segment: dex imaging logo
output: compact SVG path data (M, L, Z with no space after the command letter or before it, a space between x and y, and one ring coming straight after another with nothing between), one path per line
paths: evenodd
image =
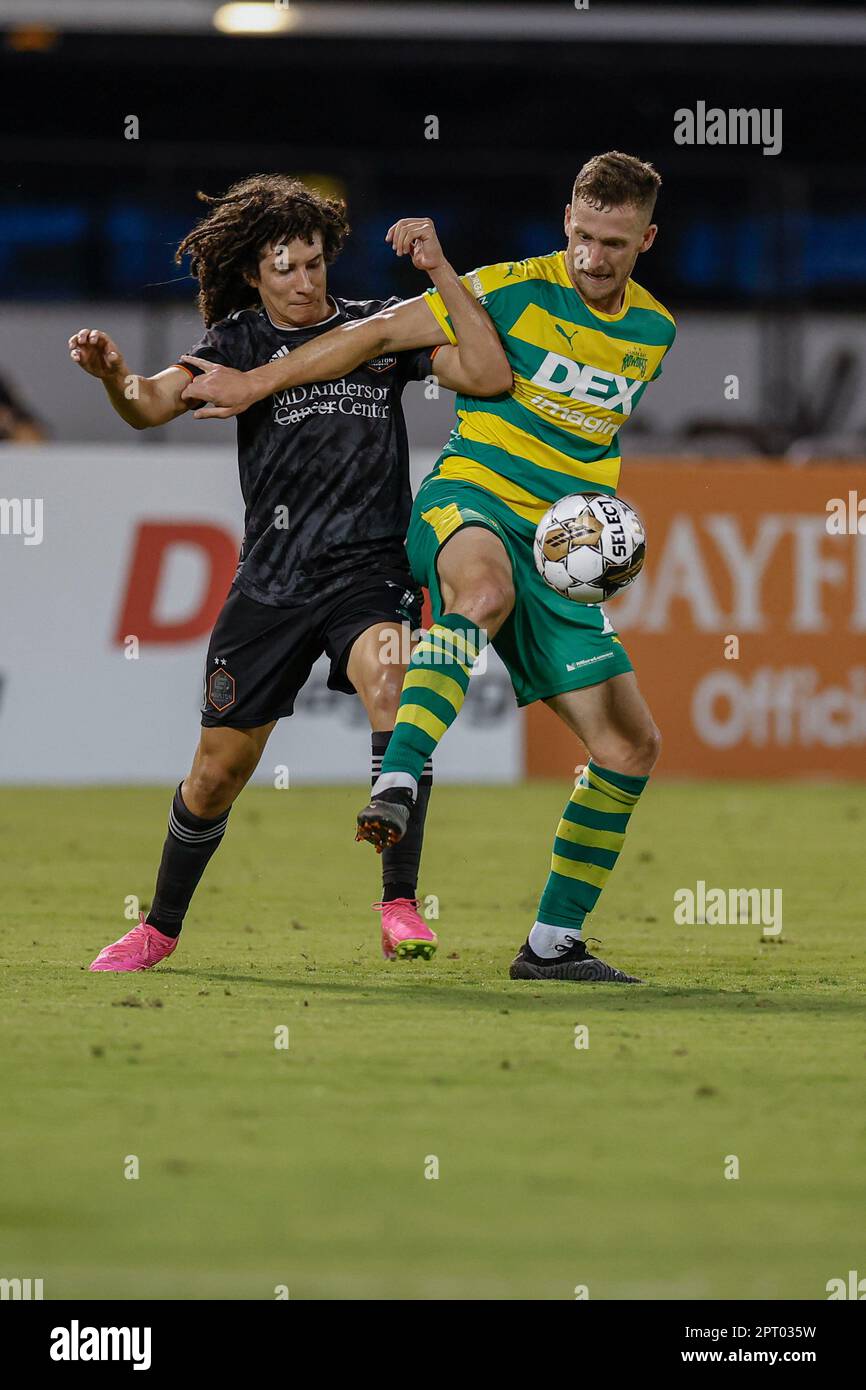
M620 410L624 417L630 415L632 408L632 398L643 384L639 379L631 380L625 376L586 364L582 364L553 352L548 353L531 379L532 383L568 396L584 404L602 406L609 410Z
M56 1361L120 1361L133 1362L133 1370L148 1370L151 1365L151 1343L152 1329L148 1327L108 1327L80 1326L78 1320L73 1319L69 1327L55 1327L51 1333L50 1358Z
M719 108L707 108L705 101L697 101L695 110L680 107L674 114L674 142L679 145L761 145L763 155L777 156L782 148L782 108L733 108L726 110Z

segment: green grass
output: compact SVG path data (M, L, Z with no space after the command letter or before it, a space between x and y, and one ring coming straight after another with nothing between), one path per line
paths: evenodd
M633 819L623 859L592 922L601 956L647 979L645 987L510 983L506 966L531 923L565 789L548 783L513 789L435 789L421 891L439 896L441 952L433 963L384 964L369 903L378 896L377 857L350 839L359 789L248 790L233 812L227 839L198 892L177 955L150 975L89 975L85 965L124 928L124 897L151 894L170 796L166 789L0 791L0 835L7 851L0 922L3 1154L0 1176L0 1276L43 1277L46 1298L270 1299L283 1283L293 1299L570 1299L583 1283L592 1298L823 1299L827 1280L863 1266L862 1177L866 1130L862 892L863 790L815 785L656 784ZM782 887L786 920L781 942L766 944L758 926L674 926L672 893L703 878L709 885ZM589 1025L589 1049L574 1049L575 1024ZM740 1180L724 1179L725 1156L739 1156ZM123 1178L125 1156L139 1157L140 1179ZM289 1051L274 1049L277 1026L290 1027ZM439 1158L439 1180L424 1179L426 1156Z

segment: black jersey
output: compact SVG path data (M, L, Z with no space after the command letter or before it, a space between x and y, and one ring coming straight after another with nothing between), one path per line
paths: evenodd
M300 386L272 394L236 417L241 488L246 508L244 538L234 585L257 602L282 607L305 603L354 571L378 567L407 569L404 542L411 509L408 444L400 397L407 380L420 380L433 371L430 353L427 349L383 355L361 365L343 378ZM276 328L264 309L239 311L207 330L191 354L245 371L263 365L347 321L367 317L400 301L330 299L336 309L329 318L309 328Z

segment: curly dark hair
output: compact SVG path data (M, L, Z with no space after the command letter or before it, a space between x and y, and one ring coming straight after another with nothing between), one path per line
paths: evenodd
M179 265L184 255L190 255L190 274L199 281L198 305L207 328L237 310L255 306L259 301L256 289L247 282L246 275L257 275L262 251L269 245L286 244L298 238L312 245L315 233L321 233L325 262L331 264L340 253L350 230L343 201L322 196L296 178L280 174L256 174L233 184L223 195L211 196L199 191L196 198L209 205L209 212L198 222L178 246L174 259Z

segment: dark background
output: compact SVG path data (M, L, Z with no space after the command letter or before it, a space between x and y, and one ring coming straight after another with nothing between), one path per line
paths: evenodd
M58 33L30 36L0 22L0 75L4 112L0 214L0 292L5 300L113 299L155 304L189 302L194 286L172 261L173 248L198 214L195 189L215 192L247 172L280 170L315 179L347 197L355 234L331 278L334 290L348 294L416 293L418 276L394 259L382 239L389 222L406 213L434 215L451 258L459 268L558 248L562 241L561 218L575 172L590 154L616 147L654 161L666 182L657 213L664 232L653 253L653 292L672 307L832 306L860 311L866 301L866 181L863 168L865 47L834 43L603 43L582 41L577 15L574 42L498 42L494 25L485 39L237 38L211 34ZM778 157L763 156L759 147L679 148L673 141L674 111L700 101L710 106L783 108L783 149ZM138 142L122 136L127 113L141 121ZM424 139L425 116L439 117L439 141Z

